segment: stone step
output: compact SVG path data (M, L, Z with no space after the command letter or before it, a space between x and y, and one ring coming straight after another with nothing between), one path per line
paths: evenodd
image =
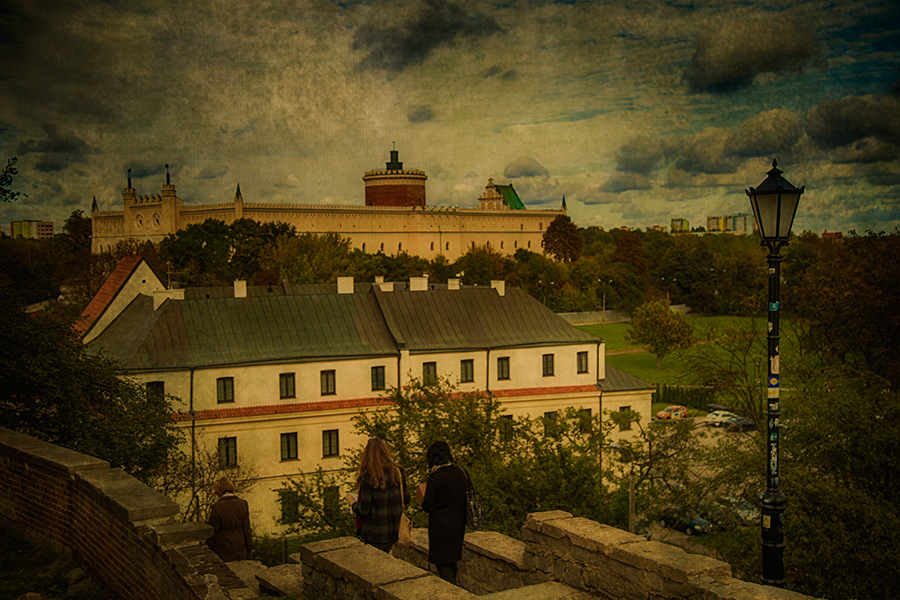
M586 592L558 582L546 582L538 584L486 594L479 598L487 600L597 600L596 596Z
M256 574L260 589L273 593L278 596L284 596L293 595L299 598L303 597L303 587L302 566L295 564L284 564L271 567L263 571Z

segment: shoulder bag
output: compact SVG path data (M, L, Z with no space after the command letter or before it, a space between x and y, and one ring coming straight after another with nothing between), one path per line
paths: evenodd
M469 529L476 530L481 529L484 524L484 511L482 506L478 503L472 482L467 470L463 469L467 478L466 501L466 525Z

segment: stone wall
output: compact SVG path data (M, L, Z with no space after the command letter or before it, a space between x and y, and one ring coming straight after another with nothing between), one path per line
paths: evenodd
M493 600L587 600L593 598L615 600L806 600L808 596L733 579L729 564L562 512L554 511L529 514L521 542L493 532L474 532L466 535L457 588L440 579L427 561L427 530L415 529L411 546L388 555L351 537L306 544L286 568L302 572L305 597L341 600L471 600L478 597ZM106 462L0 428L0 525L54 549L69 552L122 599L211 600L248 599L257 595L203 544L211 529L203 523L176 523L177 505Z
M426 598L510 600L521 597L531 600L593 599L616 600L810 600L807 596L784 590L733 579L730 564L703 555L689 554L680 548L657 542L560 511L530 514L523 530L524 542L491 532L475 532L466 535L462 562L459 566L458 589L440 580L427 560L427 532L423 529L414 529L411 546L388 555L353 538L341 538L307 545L291 559L302 564L307 598L327 597L337 600L418 600Z
M101 580L123 600L154 598L178 600L251 598L255 596L203 542L211 532L210 526L199 523L180 523L173 520L179 511L175 503L118 469L110 468L106 462L44 442L0 427L0 526L23 535L34 542L61 553L74 556L82 567Z

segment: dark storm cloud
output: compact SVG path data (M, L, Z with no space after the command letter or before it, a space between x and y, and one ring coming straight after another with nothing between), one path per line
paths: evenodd
M43 128L46 135L44 139L32 139L20 143L18 149L18 155L36 154L39 158L34 167L37 172L54 172L63 170L76 163L87 163L91 154L100 154L99 150L90 146L72 132L63 132L54 124L46 124Z
M427 105L417 105L410 107L407 113L407 118L410 123L419 123L435 120L435 114L431 106Z
M618 163L616 170L622 172L648 174L654 171L665 157L665 151L663 143L657 139L644 137L633 139L622 145L617 156Z
M164 164L144 162L131 162L126 165L126 170L131 169L133 178L142 178L164 174L166 169Z
M652 188L652 184L651 179L648 174L636 172L616 172L611 176L609 180L599 187L599 191L609 193L620 193L632 190L647 190Z
M488 79L496 77L504 81L514 81L518 79L518 72L514 69L510 69L505 71L499 66L495 65L486 70L483 74L484 78Z
M773 109L761 113L744 121L737 130L725 143L725 150L729 155L739 157L749 157L770 156L787 150L793 147L800 138L802 131L799 116L790 111L781 109Z
M201 170L201 171L197 176L198 179L205 179L207 180L220 178L226 175L228 171L228 167L221 168L214 170L207 167Z
M361 69L379 69L400 71L409 66L421 64L435 48L453 43L457 38L469 37L475 38L503 31L492 18L479 15L467 15L458 5L438 0L429 0L420 14L412 20L388 27L365 24L357 30L352 49L366 51L366 56L357 66Z
M532 177L548 177L550 172L533 158L522 156L511 163L505 168L503 176L510 179Z
M827 100L811 108L807 113L806 130L811 139L823 147L831 149L850 144L869 138L873 138L895 145L900 144L900 97L884 95L872 95L870 96L850 96L837 100Z
M693 92L729 92L748 86L758 74L768 72L776 73L801 70L815 61L818 55L814 32L809 28L785 21L780 21L774 17L746 22L724 23L715 30L701 33L695 38L695 52L684 76Z

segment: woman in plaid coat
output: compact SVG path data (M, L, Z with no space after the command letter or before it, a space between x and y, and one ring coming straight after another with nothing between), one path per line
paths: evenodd
M411 501L404 470L394 460L386 443L378 438L370 438L362 453L357 472L357 479L359 486L359 496L355 500L351 494L347 497L353 512L360 517L360 533L364 542L389 553L398 538L400 518L404 508Z

